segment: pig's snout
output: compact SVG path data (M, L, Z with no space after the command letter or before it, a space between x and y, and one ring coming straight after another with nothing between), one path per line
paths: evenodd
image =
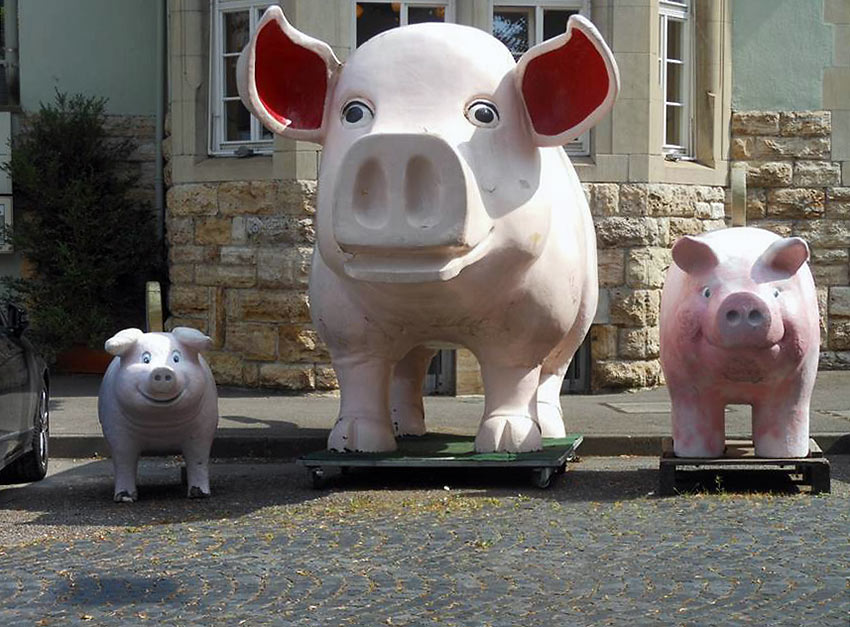
M165 399L174 397L178 392L178 384L176 374L170 367L157 367L152 370L149 376L148 386L150 390L156 397Z
M745 292L738 292L725 297L718 310L716 320L719 344L728 347L756 347L772 345L780 340L782 335L781 322L771 311L766 302L756 294Z
M333 211L334 236L340 247L350 253L392 254L464 252L481 241L489 232L490 224L479 215L470 216L469 179L472 175L456 150L440 136L413 133L409 134L376 134L363 136L353 144L340 164Z

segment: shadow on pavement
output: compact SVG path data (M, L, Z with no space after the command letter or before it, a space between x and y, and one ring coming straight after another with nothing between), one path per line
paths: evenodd
M251 513L265 507L298 504L319 498L322 493L309 489L309 478L304 470L287 463L235 463L231 462L213 463L210 468L212 497L205 499L188 499L180 477L181 462L178 458L157 459L143 458L139 466L138 501L134 503L113 503L113 477L111 460L95 460L53 473L41 482L0 488L0 510L17 510L37 514L23 524L34 525L106 526L131 527L147 525L228 519Z
M607 502L644 498L657 487L656 472L650 469L639 469L604 471L598 470L583 470L580 464L569 464L567 472L555 477L547 490L533 486L531 470L524 468L458 469L369 468L365 469L352 469L344 474L331 471L324 488L345 491L378 490L404 491L448 488L464 497L477 498L523 495L527 497L563 501L586 501Z

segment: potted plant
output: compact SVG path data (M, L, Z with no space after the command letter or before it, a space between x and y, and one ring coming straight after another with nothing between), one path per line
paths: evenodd
M18 217L10 236L12 246L24 256L26 269L20 278L3 277L3 285L15 300L25 303L29 309L33 340L48 359L73 347L102 348L105 340L121 328L144 325L144 281L159 278L162 266L162 251L150 206L129 194L136 179L126 173L125 165L133 143L108 137L105 128L105 99L57 93L54 104L42 105L38 113L27 118L13 140L11 161L4 168L12 178Z

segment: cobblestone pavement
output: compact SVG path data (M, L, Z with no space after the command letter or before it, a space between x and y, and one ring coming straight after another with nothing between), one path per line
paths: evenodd
M55 462L49 479L36 485L0 488L0 625L110 624L237 625L605 625L609 624L756 625L850 625L850 457L833 456L833 494L815 497L801 494L739 494L722 484L718 492L656 498L657 458L589 458L575 465L547 491L535 490L519 475L383 474L344 476L323 493L310 489L305 470L286 463L226 463L213 466L213 497L205 501L184 500L174 460L145 460L140 473L140 502L131 505L111 503L111 473L108 461Z

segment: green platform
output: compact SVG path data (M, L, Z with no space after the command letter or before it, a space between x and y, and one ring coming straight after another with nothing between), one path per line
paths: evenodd
M566 462L574 458L576 450L584 436L572 434L564 438L543 438L543 450L523 453L476 453L474 449L474 436L443 434L427 434L420 437L401 438L398 442L398 450L390 453L374 453L319 451L301 457L296 462L311 471L315 487L323 486L325 469L336 467L343 471L357 467L449 468L523 467L531 470L533 483L539 487L548 487L554 474L563 470Z

